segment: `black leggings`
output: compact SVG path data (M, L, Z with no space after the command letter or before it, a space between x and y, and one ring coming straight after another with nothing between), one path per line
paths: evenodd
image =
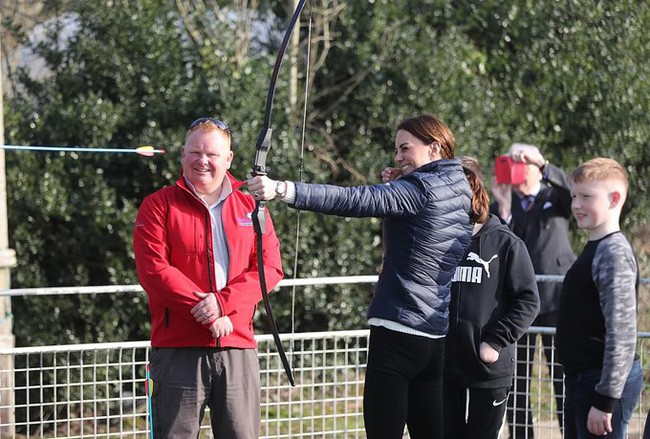
M368 357L364 393L364 419L367 439L402 439L406 423L411 439L435 439L442 438L442 379L444 359L444 338L436 339L406 334L371 325Z

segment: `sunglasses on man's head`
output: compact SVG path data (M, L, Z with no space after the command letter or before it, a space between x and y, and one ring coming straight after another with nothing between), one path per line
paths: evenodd
M202 124L206 123L210 123L214 125L219 129L226 132L230 133L230 129L226 123L222 121L212 117L202 117L193 121L190 126L190 130Z

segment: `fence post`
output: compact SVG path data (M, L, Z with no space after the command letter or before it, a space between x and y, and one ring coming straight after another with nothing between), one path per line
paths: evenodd
M16 265L15 252L8 248L8 230L6 192L5 159L4 148L0 152L0 290L10 289L10 268ZM0 356L0 436L6 434L13 438L15 429L13 356L8 355ZM9 296L0 297L0 348L13 348L15 343L13 332L13 316L11 310L11 300ZM0 144L4 144L4 107L3 70L2 49L0 51ZM2 46L1 31L0 33L0 49Z

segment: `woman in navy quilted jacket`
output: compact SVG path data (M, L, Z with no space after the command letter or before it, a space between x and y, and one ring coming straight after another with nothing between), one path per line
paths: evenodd
M348 217L378 217L383 219L383 265L369 310L370 340L364 391L364 419L368 439L401 439L406 423L411 439L441 438L442 429L442 381L444 357L444 338L447 332L451 280L470 239L472 228L469 217L472 193L459 160L454 158L456 142L451 130L436 116L424 114L405 119L398 125L395 140L395 159L399 167L382 175L387 183L353 187L274 181L264 176L248 179L248 190L259 200L280 199L294 208Z

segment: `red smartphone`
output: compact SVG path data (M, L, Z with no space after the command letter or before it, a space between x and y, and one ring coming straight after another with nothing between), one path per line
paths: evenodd
M508 184L517 185L525 182L526 163L515 161L508 155L497 156L495 160L495 170L496 182L499 184Z

